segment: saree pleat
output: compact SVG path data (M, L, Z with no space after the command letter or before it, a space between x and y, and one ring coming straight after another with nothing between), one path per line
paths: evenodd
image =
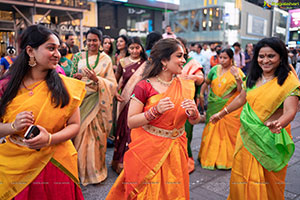
M234 99L234 98L240 93L236 91L230 98L221 98L227 95L231 92L236 88L236 82L232 74L228 71L220 77L220 75L211 82L211 89L208 98L208 107L206 119L206 125L203 131L202 136L202 140L198 158L201 164L202 168L213 170L216 168L221 169L230 169L232 166L233 157L235 146L237 133L240 127L240 123L239 119L242 108L236 110L228 114L216 123L214 124L209 121L210 117L214 114L218 112L231 103ZM243 73L239 69L240 76L243 76ZM216 66L219 71L221 68L221 66Z
M146 131L141 127L131 130L131 142L129 145L129 150L125 153L124 160L124 169L113 186L106 199L189 199L189 181L187 161L188 157L186 147L187 144L186 133L175 139L167 138L154 135ZM180 105L184 98L192 98L194 94L194 83L191 81L175 79L168 90L162 94L155 95L149 98L144 109L145 111L157 104L159 100L168 96L175 105L174 109L168 111L158 118L149 123L153 126L169 130L182 128L186 120L186 115L184 110Z
M256 199L261 200L284 200L285 178L287 170L287 164L293 153L293 143L291 139L291 130L290 125L281 130L280 134L273 134L263 124L278 108L284 101L289 94L297 88L300 84L295 75L290 72L289 75L282 86L278 86L276 78L257 88L248 89L247 94L247 102L241 114L242 125L238 134L230 183L230 191L228 199L237 200L241 199L248 200ZM257 116L255 123L251 121ZM268 90L268 95L264 92Z

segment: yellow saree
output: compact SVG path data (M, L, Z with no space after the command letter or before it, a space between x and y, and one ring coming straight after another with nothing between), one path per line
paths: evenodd
M240 93L237 90L230 98L223 98L229 94L236 89L236 81L234 77L229 70L221 76L220 74L221 70L221 66L217 65L211 69L211 70L207 78L211 80L211 87L208 98L208 106L206 120L206 125L203 131L202 136L202 140L198 158L200 161L202 168L213 170L216 168L221 169L230 169L232 166L233 157L236 140L237 133L240 127L240 120L239 122L240 113L242 109L239 109L227 115L216 123L217 124L212 124L209 120L212 115L218 112L231 103L235 97ZM242 77L244 76L243 72L239 68L239 76Z
M184 99L192 99L194 95L194 85L193 81L183 80L176 78L165 93L155 95L149 98L144 108L144 112L157 104L161 98L170 97L172 101L175 105L174 109L168 111L158 118L150 122L149 124L139 128L132 129L131 134L132 141L129 145L129 150L125 153L124 160L124 169L119 176L108 195L106 200L125 199L189 199L189 178L187 162L188 156L186 147L187 143L187 139L184 130L184 125L187 118L185 111L180 105ZM171 133L167 136L159 136L160 131L166 131Z
M70 140L59 144L46 147L43 148L38 151L28 148L22 140L25 131L21 131L14 135L6 136L7 143L0 144L0 199L11 199L19 193L34 180L48 163L50 161L72 179L79 186L77 163L77 152ZM76 108L78 108L85 94L85 86L83 82L62 76L61 77L70 96L70 103L63 108L57 107L56 109L51 102L51 94L48 89L46 82L44 81L34 89L34 95L30 96L25 88L19 90L17 95L9 105L3 118L3 123L8 123L13 122L17 114L23 111L32 111L35 118L34 124L41 125L50 133L54 133L59 131L64 128L67 121L73 113Z
M104 53L100 53L98 63L97 62L97 55L87 57L90 66L94 66L93 70L95 71L98 79L98 84L96 84L85 76L81 79L86 83L86 88L87 92L82 104L80 107L81 117L81 125L79 134L74 138L74 145L78 152L79 174L80 181L83 185L99 183L107 178L107 170L105 162L106 145L107 137L110 131L112 124L112 101L117 85L110 57ZM86 54L81 52L74 56L73 62L75 67L72 70L72 75L83 70L87 65Z
M228 199L238 200L241 199L249 200L253 199L266 200L284 200L285 179L287 168L287 164L294 151L294 144L291 138L291 134L290 125L283 129L280 134L274 134L263 124L279 107L290 94L300 85L295 75L291 71L289 75L282 86L278 85L276 78L261 86L256 88L248 89L247 94L247 102L243 109L241 116L242 125L238 134L230 183L230 193ZM267 96L265 91L268 91Z

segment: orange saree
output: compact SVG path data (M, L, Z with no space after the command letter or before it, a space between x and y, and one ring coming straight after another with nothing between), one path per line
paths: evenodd
M189 179L187 162L188 156L186 147L187 143L187 139L184 130L184 125L187 118L184 109L180 106L183 99L192 99L194 95L194 85L193 81L183 80L176 78L166 92L152 96L148 99L143 110L148 111L152 106L156 106L161 98L170 97L175 106L174 108L166 112L161 116L140 128L132 129L131 136L132 141L129 145L129 150L125 153L124 160L124 169L113 186L106 199L189 199ZM167 132L163 137L161 132Z

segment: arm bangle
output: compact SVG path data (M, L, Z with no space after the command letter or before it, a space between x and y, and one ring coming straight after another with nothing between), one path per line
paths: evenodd
M14 121L10 124L11 128L15 131L19 131L15 128L14 122L16 121Z
M229 112L226 106L224 109L224 112L225 110L226 114L229 114Z
M52 134L49 133L49 136L47 146L50 146L52 139Z

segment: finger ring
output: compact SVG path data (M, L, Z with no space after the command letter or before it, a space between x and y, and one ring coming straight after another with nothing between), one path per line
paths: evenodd
M21 119L21 122L24 122L24 119Z

